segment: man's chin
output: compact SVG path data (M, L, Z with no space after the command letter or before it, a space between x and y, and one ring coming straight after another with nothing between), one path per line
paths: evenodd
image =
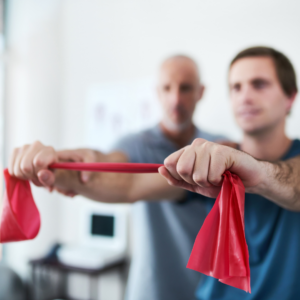
M175 122L171 120L167 119L166 119L162 121L163 126L168 130L171 131L181 132L185 130L190 126L191 122L190 120L183 122Z
M249 122L245 121L245 122L238 120L238 122L237 122L239 127L243 132L244 134L251 135L256 135L263 131L264 130L264 126L261 126L257 123L259 122Z
M256 136L260 135L267 130L265 129L267 128L261 127L256 126L254 127L248 127L242 128L242 129L244 133L245 134L249 136Z

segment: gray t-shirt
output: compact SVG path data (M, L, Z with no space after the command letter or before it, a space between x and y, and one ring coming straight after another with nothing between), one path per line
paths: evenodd
M133 204L133 235L134 243L132 259L127 287L126 300L185 300L194 299L194 293L200 278L200 274L192 270L185 268L195 239L206 215L204 205L201 201L194 199L188 199L178 202L163 200L159 202L152 202L140 201ZM163 133L158 125L152 128L139 133L126 136L115 145L114 150L123 152L127 155L130 162L143 163L163 163L165 158L178 149ZM200 137L211 141L223 139L224 137L212 135L197 129L193 139Z

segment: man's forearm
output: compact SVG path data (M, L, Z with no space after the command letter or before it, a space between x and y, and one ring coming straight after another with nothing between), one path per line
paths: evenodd
M169 186L166 180L158 174L135 174L107 173L95 172L90 174L88 181L83 182L79 172L62 170L55 170L55 188L61 191L79 194L93 200L111 203L131 203L142 199L145 200L155 200L170 199L177 200L181 199L185 196L185 192L178 188ZM90 154L93 161L104 162L127 162L128 160L126 156L121 152L116 152L108 154L104 154L93 150Z
M84 183L80 178L80 172L75 171L57 170L55 172L55 187L59 190L65 191L69 191L86 197L90 199L103 202L118 203L124 202L125 203L131 202L133 201L130 197L129 193L131 189L132 179L132 174L101 173L92 173L88 181Z
M295 211L300 211L300 156L290 159L286 161L282 161L274 163L265 162L261 162L261 169L264 175L262 182L255 187L251 188L246 188L247 192L259 194L281 206L287 209Z
M92 174L89 181L85 183L81 182L79 172L62 170L56 170L56 176L55 187L60 190L69 191L79 194L93 200L110 203L131 203L142 199L145 200L161 200L166 199L179 200L183 198L185 194L183 190L178 188L169 186L164 178L163 178L158 174L132 174L110 173L100 173L96 172Z

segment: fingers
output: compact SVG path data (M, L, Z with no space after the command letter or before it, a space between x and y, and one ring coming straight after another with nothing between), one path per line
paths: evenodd
M159 174L163 176L167 181L170 185L177 186L179 185L179 181L181 180L178 180L173 177L165 166L163 166L158 169Z
M97 159L95 151L87 149L82 149L85 150L83 156L83 162L89 163L96 162L97 162ZM80 173L80 178L83 183L85 183L89 181L93 173L91 172L84 171Z
M165 166L159 169L160 174L168 180L169 184L190 190L204 195L210 197L215 197L218 193L222 184L224 171L228 170L239 176L246 188L253 188L263 181L263 175L259 162L249 155L227 146L220 145L200 139L196 139L192 144L170 155L165 161Z
M21 162L24 155L28 149L29 147L29 145L24 145L23 147L19 148L19 149L16 156L14 160L13 169L12 175L13 175L21 179L27 179L26 175L25 174L25 170L24 173L21 167Z
M58 158L61 160L65 161L84 162L88 163L97 162L97 156L95 151L90 149L78 149L76 150L69 150L59 151L58 154ZM82 171L84 172L80 172L80 178L83 183L84 183L88 182L92 174L92 172Z
M43 169L39 171L38 170L37 176L38 180L42 185L46 187L50 187L50 190L48 191L52 191L53 186L55 182L55 176L53 172L47 169Z
M194 183L195 184L202 187L211 187L212 185L209 181L209 172L211 171L210 167L211 165L211 161L210 144L206 143L207 144L203 144L199 147L194 147L197 154L197 155L194 167L194 171L191 175Z
M39 142L36 142L30 145L25 145L20 148L16 148L13 152L11 157L9 161L9 171L11 175L25 180L31 180L35 184L39 186L43 185L46 186L52 186L54 182L54 174L47 168L50 164L57 161L57 156L55 151L52 147L48 147ZM47 180L41 180L42 178L44 179L46 175L48 176ZM39 174L40 170L44 170L45 171Z
M67 191L57 188L54 189L58 192L59 192L59 193L72 198L76 196L77 194L78 196L78 194L72 191Z
M36 142L30 145L24 145L23 147L15 149L12 156L10 160L10 164L11 174L17 177L25 180L26 179L33 179L34 177L34 172L33 159L36 154L44 147L40 142Z
M51 147L47 147L39 142L35 142L27 148L27 152L24 152L23 156L20 162L20 169L24 174L26 179L31 179L36 185L39 181L37 175L40 169L47 169L52 162L56 161L56 157L54 149Z
M196 139L192 144L170 155L165 161L165 168L160 170L161 175L165 177L171 185L182 186L182 181L190 185L188 189L196 185L203 188L209 188L218 187L222 184L223 176L222 176L225 170L230 168L231 157L229 153L231 149L202 139Z
M14 169L15 161L19 153L20 149L21 148L15 148L12 153L9 159L8 168L9 173L12 175L14 174Z
M174 153L168 157L165 161L165 166L169 172L172 177L178 180L183 180L188 183L192 185L197 185L205 187L210 187L211 185L208 181L208 175L210 164L210 155L209 151L210 143L203 139L196 139L191 145L184 148Z
M57 151L57 155L59 160L62 161L66 161L81 162L83 161L83 157L80 154L79 150L63 150L61 151Z
M57 154L53 148L52 147L48 147L44 146L34 155L33 159L33 163L34 169L35 174L38 174L40 170L48 170L49 165L58 161ZM30 158L32 157L31 155Z
M188 183L183 180L178 180L172 177L168 170L163 166L158 169L158 170L160 174L164 177L171 186L174 186L188 190L192 192L200 194L208 197L215 198L216 198L220 191L220 187L217 187L213 186L208 188L207 187L203 187L196 185L192 185Z
M231 158L230 152L231 149L227 147L221 147L217 145L214 145L211 150L211 158L209 171L208 176L208 182L209 182L214 186L221 186L223 181L223 176L224 172L228 169L230 169L231 166L229 162Z
M190 146L189 146L187 147L186 147L184 152L183 152L178 160L176 169L177 173L180 177L181 181L182 179L186 182L192 185L196 185L193 179L193 174L195 161L197 156L194 148Z
M178 180L173 177L170 173L166 167L163 166L158 169L158 170L161 176L162 175L164 177L171 186L175 186L178 187L192 191L194 187L188 183L183 180Z
M177 169L177 165L178 161L185 150L185 148L183 148L175 152L169 156L165 159L164 164L166 168L172 177L178 180L180 180L182 179L180 175L178 174Z

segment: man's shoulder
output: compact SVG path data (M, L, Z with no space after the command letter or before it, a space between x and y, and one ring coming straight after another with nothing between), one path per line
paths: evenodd
M131 133L124 136L117 141L113 147L112 150L123 151L127 152L132 151L135 149L137 151L138 149L141 150L145 147L149 146L150 145L156 145L156 144L159 140L159 136L155 127L151 128L149 128L135 133Z
M128 134L119 139L119 142L124 143L140 142L144 140L155 139L156 128L154 127L150 128L148 128L144 130L137 132Z
M153 154L153 148L157 153L157 146L159 146L160 140L159 131L158 133L157 128L154 127L140 131L140 132L128 134L119 139L116 144L112 147L111 151L121 151L127 155L130 162L151 162Z

